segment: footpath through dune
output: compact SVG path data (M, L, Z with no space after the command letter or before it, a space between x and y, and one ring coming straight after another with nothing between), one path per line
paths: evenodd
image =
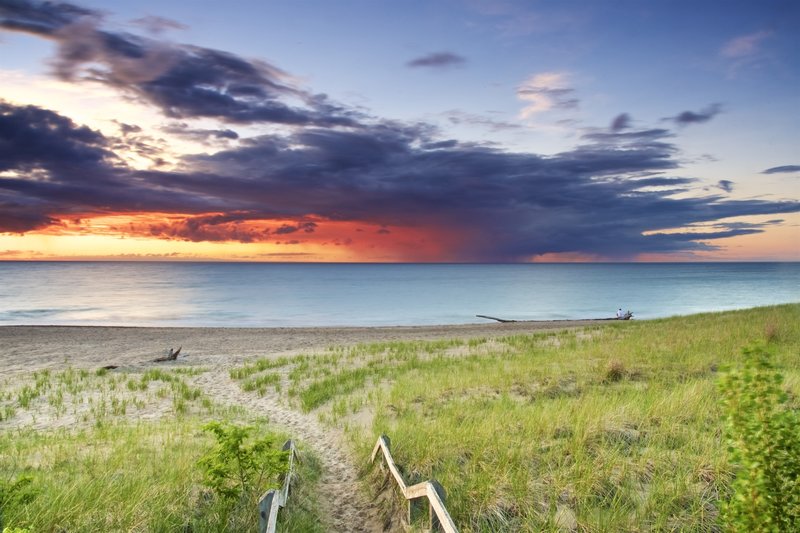
M264 396L242 391L240 386L229 377L227 367L218 367L197 376L192 380L195 386L199 386L209 398L218 403L243 407L254 415L267 417L270 423L287 432L295 440L313 451L320 460L322 467L322 475L317 489L321 508L329 518L328 526L332 532L352 532L379 533L383 531L379 511L360 489L356 467L351 457L345 452L342 436L338 431L323 427L314 416L291 409L282 404L276 393L270 393Z

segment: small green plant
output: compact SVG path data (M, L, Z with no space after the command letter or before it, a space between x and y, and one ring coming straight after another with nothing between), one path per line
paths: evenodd
M772 532L800 530L800 421L797 412L787 408L787 396L781 386L784 378L773 367L768 352L762 346L744 349L745 363L741 369L729 372L721 378L720 387L727 419L726 435L731 462L735 469L731 499L722 505L722 516L725 527L733 531Z
M216 443L212 450L200 459L199 464L204 474L205 484L222 497L232 499L243 498L250 494L256 495L268 485L276 481L278 475L286 472L288 467L287 454L275 448L273 440L270 436L252 437L253 427L212 422L205 425L203 429L215 435Z
M245 379L242 384L242 389L248 392L257 390L260 395L265 395L269 386L271 386L277 390L280 386L280 382L281 376L278 374L269 373L267 374L262 374L258 376Z
M33 478L29 476L21 476L14 480L0 480L0 527L3 527L3 518L7 511L12 508L27 504L35 499L38 493L37 489L33 485ZM8 529L15 532L15 528L4 528L4 533Z

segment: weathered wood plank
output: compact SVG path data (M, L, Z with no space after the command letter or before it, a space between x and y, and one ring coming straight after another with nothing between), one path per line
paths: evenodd
M258 533L266 533L268 526L274 499L276 494L276 489L271 489L265 493L260 500L258 505L259 513L259 520Z
M289 496L290 486L293 475L294 462L297 453L293 441L289 440L284 445L282 451L289 451L289 467L287 473L284 478L282 486L279 490L271 489L264 494L258 504L259 514L259 525L258 529L259 533L275 533L277 526L277 518L278 510L286 505Z
M407 518L410 526L413 519L412 503L420 498L427 498L429 502L429 507L431 530L442 530L448 533L459 533L444 504L445 494L443 487L435 480L424 482L410 486L406 485L395 463L390 451L389 438L382 434L378 439L371 455L371 462L373 463L379 451L383 452L384 459L409 506Z
M428 493L428 481L411 486L407 487L404 492L404 496L408 499L423 497L427 497Z
M431 531L438 527L442 529L447 533L459 533L451 517L444 504L444 488L435 480L428 483L428 498L430 503L431 513ZM434 522L434 515L436 519Z
M384 458L389 469L405 496L406 485L399 470L396 465L389 449L388 438L389 437L381 436L378 441L372 455L372 461L374 461L376 454L379 449L382 450Z

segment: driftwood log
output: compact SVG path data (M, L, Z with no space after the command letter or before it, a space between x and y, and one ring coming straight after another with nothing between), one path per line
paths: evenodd
M571 322L583 320L601 321L614 320L629 320L633 318L633 313L629 311L622 317L604 318L574 319L551 320L547 322ZM534 321L517 320L511 319L506 319L484 315L476 315L476 317L492 320L502 323L532 322Z
M518 322L517 320L509 319L505 319L494 317L483 315L476 315L476 317L488 319L497 321L503 323L511 323Z
M153 362L161 362L172 361L176 360L181 351L182 346L175 350L170 348L168 355L153 360Z

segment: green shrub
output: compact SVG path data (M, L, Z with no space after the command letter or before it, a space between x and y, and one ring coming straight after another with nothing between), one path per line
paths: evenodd
M744 350L745 362L742 368L728 373L721 378L720 386L727 418L726 436L730 458L735 470L731 498L722 505L723 526L732 531L764 532L800 531L800 427L800 419L797 412L787 408L787 396L781 386L784 378L773 367L768 352L762 346Z
M279 474L287 473L288 467L288 454L277 449L270 435L257 438L251 436L253 428L212 422L205 425L204 429L212 433L217 440L213 449L200 459L199 464L204 474L205 483L223 498L244 498L248 495L256 495L267 486L275 483Z

